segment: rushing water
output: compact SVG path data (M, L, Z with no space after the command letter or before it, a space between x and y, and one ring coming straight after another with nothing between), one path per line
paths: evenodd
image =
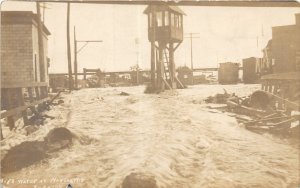
M70 95L66 95L64 106L53 111L61 118L45 126L67 126L76 136L73 146L55 154L45 161L11 174L3 174L4 179L9 187L47 187L65 187L69 181L76 187L104 188L109 187L114 188L120 186L124 178L132 172L145 172L154 176L159 187L173 188L232 187L297 187L299 179L299 150L285 142L267 135L261 135L248 131L237 123L236 119L223 113L206 108L203 99L208 96L219 92L223 92L222 87L215 85L205 86L201 85L184 90L151 95L143 93L144 87L119 88L87 89L76 91ZM231 86L223 86L230 92L234 92L240 95L246 95L259 87L256 85L235 85ZM13 183L7 183L9 179L17 181L25 179L37 182ZM131 96L119 96L120 91L128 92ZM38 137L38 132L29 138Z

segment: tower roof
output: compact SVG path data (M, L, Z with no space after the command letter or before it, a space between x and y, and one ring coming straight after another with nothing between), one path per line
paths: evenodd
M30 11L1 11L1 24L30 24L35 23L36 25L38 21L38 17L37 15ZM48 35L50 35L50 33L46 26L42 23L43 32Z
M144 10L144 14L149 14L151 11L151 9L157 11L167 11L165 10L171 11L184 15L186 15L179 7L175 6L159 5L150 5Z

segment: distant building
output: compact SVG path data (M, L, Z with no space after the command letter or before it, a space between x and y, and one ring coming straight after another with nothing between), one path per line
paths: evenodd
M253 57L248 58L244 59L243 60L242 62L243 66L243 82L246 83L256 83L257 79L258 81L258 76L256 72L256 66L257 58Z
M239 80L239 63L225 62L227 63L220 63L220 65L218 71L218 80L220 84L237 84Z
M49 58L47 58L47 44L48 36L50 33L47 28L43 24L43 33L44 55L45 58L42 66L39 59L38 34L37 21L37 15L31 12L27 11L1 11L1 87L16 87L29 86L33 85L38 82L48 83L48 68Z
M272 40L269 41L267 46L263 49L264 57L258 61L258 67L257 71L262 75L272 73L292 72L296 71L300 71L300 13L296 14L295 13L296 23L297 24L293 25L277 26L272 28Z
M266 47L262 50L263 54L263 57L261 58L257 58L256 61L256 72L259 76L260 77L267 74L272 74L273 72L273 67L275 63L275 60L273 56L272 49L272 40L269 40Z
M177 70L178 74L177 76L181 83L185 85L192 85L193 83L193 76L192 71L189 67L185 66L181 67L178 67Z
M62 75L50 74L49 77L49 87L51 88L52 92L57 92L62 89L68 88L68 77L64 75Z

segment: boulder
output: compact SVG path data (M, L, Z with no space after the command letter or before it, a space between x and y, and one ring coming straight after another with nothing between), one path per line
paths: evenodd
M158 187L156 183L154 176L148 174L142 173L131 173L130 175L126 176L122 183L122 188L156 188Z
M1 161L1 172L5 173L17 171L25 167L27 167L47 157L46 150L46 146L44 142L38 141L28 141L20 144L10 149L8 152Z
M68 146L72 143L72 139L73 135L72 134L67 128L63 127L58 127L60 128L55 128L50 131L44 139L48 150L49 152L56 151L60 149L62 149Z

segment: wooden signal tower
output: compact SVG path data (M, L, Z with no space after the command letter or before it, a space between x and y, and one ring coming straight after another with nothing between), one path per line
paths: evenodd
M152 88L156 91L163 91L166 89L185 88L177 78L174 60L174 53L175 51L183 41L183 18L184 12L176 6L158 5L150 5L145 9L144 13L148 15L148 38L151 43L151 84Z

